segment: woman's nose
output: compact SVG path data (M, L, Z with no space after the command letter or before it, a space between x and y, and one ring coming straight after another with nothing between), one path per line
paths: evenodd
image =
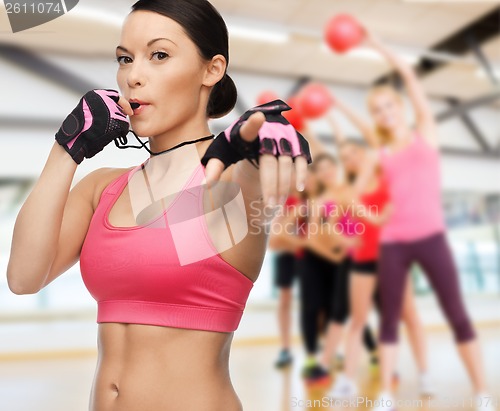
M144 70L142 70L140 64L135 62L134 62L128 74L127 78L127 82L129 87L134 88L144 86L145 82Z

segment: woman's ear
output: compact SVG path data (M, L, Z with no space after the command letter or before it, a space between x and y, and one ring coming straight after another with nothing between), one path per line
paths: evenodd
M219 54L214 56L208 64L207 67L203 84L208 87L212 87L221 80L224 75L226 71L227 63L225 57Z

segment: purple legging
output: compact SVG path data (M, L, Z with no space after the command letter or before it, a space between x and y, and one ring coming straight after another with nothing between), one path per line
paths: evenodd
M440 306L453 330L455 341L462 343L475 338L475 332L464 306L460 291L458 273L444 233L439 233L420 240L406 243L387 243L381 245L378 272L382 319L381 324L380 341L384 343L395 343L398 339L398 329L408 271L413 262L417 262L425 273L438 298Z

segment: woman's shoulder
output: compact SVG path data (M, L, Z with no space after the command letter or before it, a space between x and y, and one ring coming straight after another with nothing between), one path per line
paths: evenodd
M87 192L92 193L92 200L93 208L96 208L103 192L111 183L124 174L135 168L135 166L127 168L121 168L103 167L92 171L82 178L79 184L86 186Z
M312 202L319 205L324 205L325 203L333 201L333 194L334 193L325 191L325 192L322 193L310 199L311 201Z
M93 185L97 187L101 185L106 186L116 178L133 169L135 166L125 168L120 168L104 167L96 169L90 172L82 178L81 182L87 184Z
M438 143L437 132L436 127L428 125L427 126L423 125L418 125L412 130L415 137L416 141L424 142L432 148L437 150L439 148Z

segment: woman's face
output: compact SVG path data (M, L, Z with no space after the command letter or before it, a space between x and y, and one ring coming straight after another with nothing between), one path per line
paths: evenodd
M343 145L339 153L342 163L347 174L356 174L359 170L362 164L363 158L363 149L355 144L348 143Z
M322 185L326 186L330 186L331 184L336 182L337 176L337 166L331 161L327 159L321 159L316 165L315 170L315 174L318 180Z
M157 13L148 11L136 11L129 14L122 28L120 44L116 51L119 66L117 74L117 82L123 96L128 100L137 100L145 104L138 108L130 118L132 127L140 137L152 137L165 132L178 129L195 115L205 114L210 90L206 87L208 62L201 57L197 47L176 21Z
M370 98L369 105L369 109L374 122L378 128L387 132L393 132L405 122L403 106L395 94L388 91L382 91L375 94Z

